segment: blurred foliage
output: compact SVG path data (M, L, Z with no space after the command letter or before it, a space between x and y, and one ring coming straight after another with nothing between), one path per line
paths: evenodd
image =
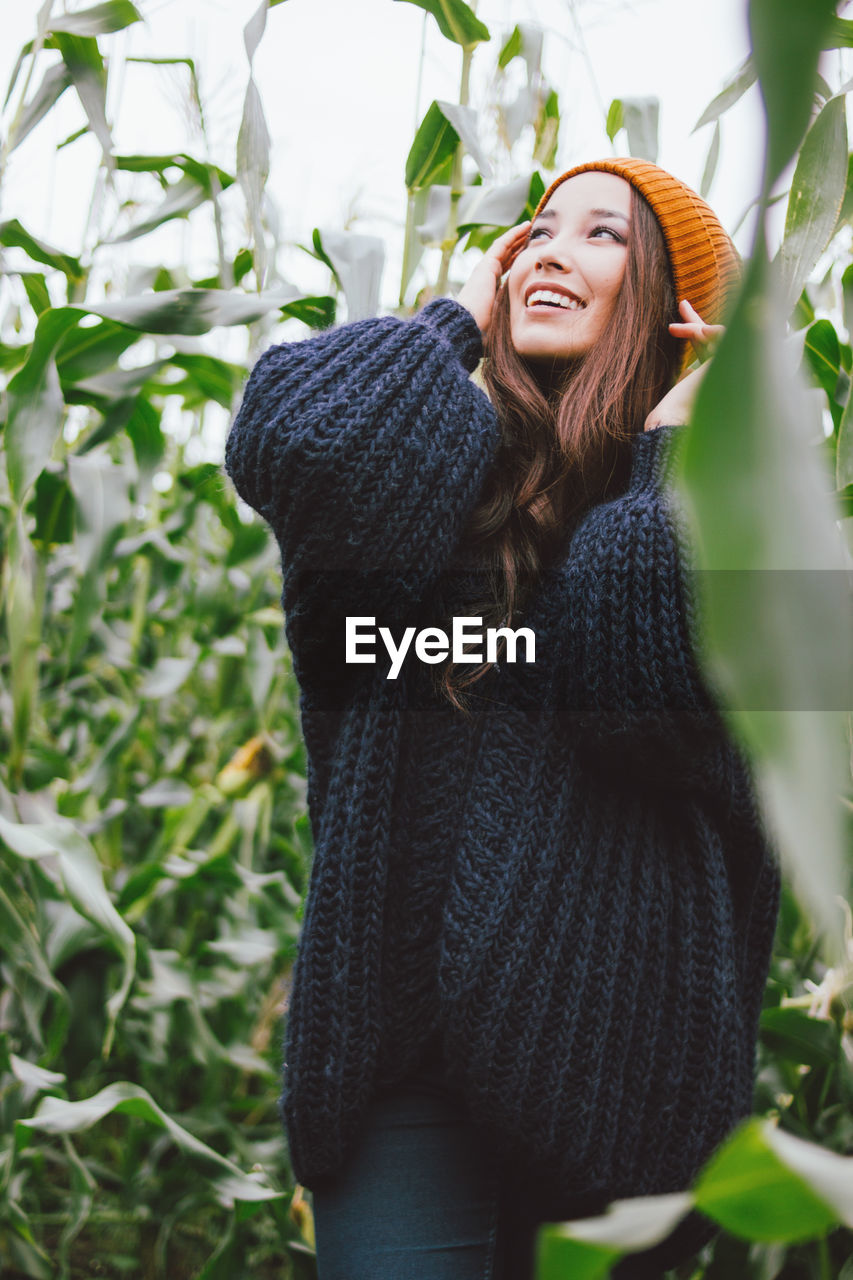
M277 553L266 529L237 503L218 466L192 453L209 413L231 414L256 353L270 339L325 326L377 311L385 248L378 238L317 227L304 251L330 272L326 295L281 277L277 220L266 190L270 143L251 66L273 5L262 2L246 28L247 92L231 163L212 163L196 66L190 57L144 59L188 80L204 154L128 155L116 148L106 90L121 61L109 38L141 17L130 0L112 0L56 16L47 0L14 69L6 99L0 190L10 157L66 93L76 94L86 123L60 147L89 132L99 141L99 223L75 251L46 244L13 215L0 222L0 369L5 380L0 485L2 640L0 659L0 1272L11 1277L311 1278L316 1275L310 1201L293 1181L277 1110L280 1037L312 855L296 689L281 626ZM853 1033L849 1003L853 951L830 968L816 927L787 888L761 1029L757 1112L810 1147L775 1147L767 1129L750 1128L732 1139L741 1202L769 1205L759 1235L730 1213L719 1216L729 1229L681 1274L731 1280L853 1275L849 1158L853 1148ZM561 103L542 71L543 31L521 22L498 43L464 0L408 0L425 10L463 59L459 103L433 102L422 116L401 180L408 198L398 315L447 287L460 249L482 248L533 210L557 163ZM798 360L833 425L818 451L834 469L837 512L853 515L849 318L853 284L843 268L853 204L840 99L821 81L780 106L772 159L798 153L782 254ZM217 263L175 262L125 270L132 246L165 224L184 218L212 226ZM658 103L624 97L611 105L602 129L640 154L657 154ZM721 152L720 119L757 78L751 58L698 122L715 126L702 191L711 188ZM493 63L489 113L469 105L468 80L473 55ZM818 47L850 44L847 22L804 28L802 65ZM769 43L759 59L762 89L791 73L790 48ZM606 1274L615 1252L603 1241L588 1271L575 1255L571 1275ZM827 1195L821 1157L848 1157L831 1170L847 1197ZM842 797L849 875L853 803L848 780ZM710 1212L719 1164L694 1193ZM228 327L242 350L226 360L216 340ZM243 198L243 223L229 221L228 189ZM568 1235L544 1265L563 1275ZM504 184L491 181L498 152L515 176ZM427 271L427 250L441 251L435 281ZM487 113L497 126L493 147L484 141ZM792 23L804 6L785 0Z

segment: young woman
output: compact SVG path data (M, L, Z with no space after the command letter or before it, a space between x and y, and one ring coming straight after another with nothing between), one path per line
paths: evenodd
M495 240L456 299L436 298L411 319L371 318L268 349L255 366L226 446L226 467L238 491L269 523L281 548L286 629L300 690L314 856L286 1028L283 1110L294 1176L312 1191L320 1280L525 1280L533 1275L537 1224L600 1212L612 1199L682 1190L751 1105L757 1023L778 908L778 862L759 815L750 773L694 656L695 623L684 540L665 480L702 372L680 373L716 336L740 261L709 206L677 179L645 161L617 158L571 169L547 189L532 219ZM708 1224L691 1216L665 1243L620 1263L617 1276L656 1276L710 1238ZM483 390L471 377L482 357Z

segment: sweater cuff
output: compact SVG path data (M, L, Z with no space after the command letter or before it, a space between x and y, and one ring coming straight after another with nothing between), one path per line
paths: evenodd
M689 427L683 425L664 425L639 433L633 440L631 472L628 490L635 491L647 488L653 488L665 483L673 473L679 448Z
M460 361L469 374L474 372L483 354L482 336L472 313L462 304L450 297L433 298L412 320L429 328L445 337L454 348Z

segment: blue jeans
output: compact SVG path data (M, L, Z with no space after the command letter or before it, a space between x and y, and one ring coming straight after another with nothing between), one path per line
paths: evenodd
M416 1086L378 1095L371 1102L354 1148L341 1172L312 1193L319 1280L533 1280L537 1226L524 1214L509 1177L472 1127L462 1107L453 1100L417 1090Z

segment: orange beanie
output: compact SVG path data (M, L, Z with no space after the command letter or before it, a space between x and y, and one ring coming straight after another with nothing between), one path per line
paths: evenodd
M662 230L667 248L677 300L687 299L706 323L717 324L722 322L728 300L740 279L741 259L730 238L717 217L705 201L689 187L656 165L641 159L626 157L589 162L575 166L554 180L540 199L533 217L538 215L561 183L583 172L597 170L613 173L631 183L645 199L653 211ZM692 349L686 342L681 363L682 368L688 363Z

